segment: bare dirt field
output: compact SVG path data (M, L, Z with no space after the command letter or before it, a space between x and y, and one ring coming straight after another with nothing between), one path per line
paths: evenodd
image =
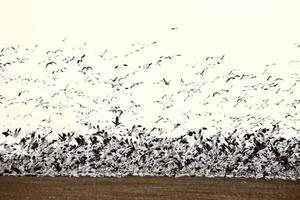
M74 200L81 199L140 199L144 200L149 199L173 199L171 200L182 199L237 199L241 200L244 199L286 199L293 200L300 199L300 181L272 180L239 179L221 178L206 178L186 177L178 178L156 177L135 177L113 178L98 178L82 177L78 178L60 177L16 177L0 176L0 200L35 199L70 199Z

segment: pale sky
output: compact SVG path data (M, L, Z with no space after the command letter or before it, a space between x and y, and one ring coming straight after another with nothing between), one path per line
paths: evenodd
M57 42L66 37L78 44L88 41L97 48L101 46L111 47L112 46L121 48L123 44L140 41L165 40L172 47L180 49L183 53L187 53L196 57L208 55L225 53L235 60L237 64L246 62L250 65L259 63L263 64L274 61L291 59L294 53L290 50L295 42L300 42L300 28L299 24L300 14L300 1L296 0L211 0L207 1L193 0L166 0L162 1L158 0L145 1L141 0L129 0L125 1L109 0L25 0L0 0L0 46L22 44L27 45L42 44L55 46ZM173 27L179 27L176 35L169 30Z
M146 1L140 0L108 0L104 1L84 0L0 0L0 49L6 46L19 45L30 48L37 44L46 48L57 48L63 38L67 38L68 43L77 46L87 42L90 48L94 49L100 53L105 49L121 49L135 42L150 43L157 40L161 49L154 49L155 53L170 55L174 52L182 54L183 61L170 70L174 72L174 76L180 75L186 71L182 66L195 63L207 56L217 56L226 55L226 60L232 68L240 68L252 70L257 69L263 69L266 64L277 62L282 69L292 71L293 69L288 67L288 61L295 59L299 60L300 48L296 48L294 44L300 42L300 0L209 0L205 1L195 0L150 0ZM151 88L147 89L142 88L140 98L144 99ZM10 73L22 73L29 70L16 68ZM32 77L37 73L36 69L28 72ZM65 73L66 78L62 81L68 81L72 75ZM153 112L153 108L149 106L147 112ZM5 85L6 90L16 92ZM145 74L148 78L155 75ZM146 60L146 55L139 56ZM172 31L175 27L179 28Z

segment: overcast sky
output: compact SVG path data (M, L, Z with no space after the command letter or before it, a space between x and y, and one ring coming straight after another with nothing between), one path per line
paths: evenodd
M300 48L296 47L295 43L300 44L300 0L209 0L205 1L195 0L183 0L179 1L173 0L108 0L104 1L94 0L0 0L0 49L5 46L16 45L31 48L37 44L42 48L61 48L61 44L81 45L86 41L90 48L103 53L104 49L123 49L133 43L139 42L147 44L157 40L159 48L153 48L149 51L142 51L139 57L142 61L138 63L146 63L148 54L171 55L175 52L181 54L180 62L171 68L165 71L164 77L168 74L168 80L182 75L186 71L185 64L194 64L208 56L219 56L226 55L225 64L221 67L240 68L254 70L263 70L266 64L278 63L274 69L278 75L284 70L295 71L295 68L289 67L288 61L295 59L300 60ZM42 77L46 76L44 68L39 72L34 65L29 65L29 70L25 68L9 68L11 73L24 75L26 70L30 76ZM142 88L138 96L142 102L152 88L152 83L148 89ZM149 120L154 112L151 100L142 113L150 113ZM62 81L56 84L65 86L73 75L66 73ZM18 88L12 89L4 85L3 87L14 95ZM137 62L136 57L127 56L123 63L127 63L132 59ZM110 75L109 68L103 64L101 70ZM148 73L144 78L151 78L158 75ZM196 104L189 104L192 108L199 105L195 100ZM92 87L84 90L93 92L94 88ZM67 37L67 42L62 44L62 39ZM279 118L283 111L277 109ZM175 116L182 111L174 110ZM159 95L165 91L154 91ZM199 125L190 119L192 125ZM189 77L187 72L186 79L193 78L193 76ZM40 49L43 54L47 49ZM212 104L212 109L219 109ZM220 68L221 73L226 69ZM34 54L39 59L39 54ZM36 115L38 120L41 115ZM278 114L272 111L272 115ZM73 118L67 118L72 122ZM213 90L210 84L209 89ZM182 108L186 110L186 105Z
M225 53L235 60L237 64L247 62L248 66L252 64L265 63L282 59L291 59L294 53L292 49L295 42L300 42L300 27L299 23L300 15L300 1L296 0L209 0L205 1L195 0L153 0L149 1L137 0L108 0L104 1L94 0L0 0L0 46L22 44L27 45L38 44L55 45L57 41L67 37L71 40L81 43L87 41L96 47L101 46L121 46L128 43L140 41L165 40L175 47L180 48L184 53L194 55L205 55ZM173 27L178 27L176 35L169 30Z

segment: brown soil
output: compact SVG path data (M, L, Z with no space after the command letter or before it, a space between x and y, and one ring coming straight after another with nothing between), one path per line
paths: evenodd
M216 199L228 200L259 199L277 199L300 200L300 180L295 181L277 180L234 179L226 178L211 178L189 177L176 178L158 177L135 177L113 178L100 178L82 177L78 178L72 177L14 177L0 176L0 200L23 200L28 199L32 200L39 199L68 199L72 200L85 199L91 200L98 199L105 200L122 199L129 200L139 199L146 200L155 199L174 200L178 199L182 200L189 199L205 199L209 200Z

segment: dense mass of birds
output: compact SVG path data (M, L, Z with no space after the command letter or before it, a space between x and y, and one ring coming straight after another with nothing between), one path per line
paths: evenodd
M205 56L194 63L188 63L182 54L163 47L156 41L132 44L124 51L115 52L106 48L98 52L88 52L86 43L78 47L68 48L64 38L61 48L45 50L37 45L32 48L23 48L19 46L4 47L0 51L0 131L0 173L20 175L80 175L103 176L144 175L162 175L171 176L190 175L281 178L299 178L299 174L300 92L300 61L294 58L284 63L273 63L265 65L258 71L248 72L232 67L226 61L226 54ZM299 52L298 45L293 47Z
M138 125L125 135L111 135L97 126L95 132L88 137L71 133L64 133L59 135L59 139L50 141L39 135L32 133L17 143L10 145L6 144L0 154L0 175L64 176L162 176L177 176L240 177L267 178L298 179L300 174L299 148L300 144L300 139L294 137L287 139L273 136L274 132L278 131L276 126L272 130L264 128L252 133L237 137L232 133L225 137L221 134L216 134L206 138L202 131L205 127L196 131L190 131L180 137L172 138L168 137L160 138L147 133L147 129Z

